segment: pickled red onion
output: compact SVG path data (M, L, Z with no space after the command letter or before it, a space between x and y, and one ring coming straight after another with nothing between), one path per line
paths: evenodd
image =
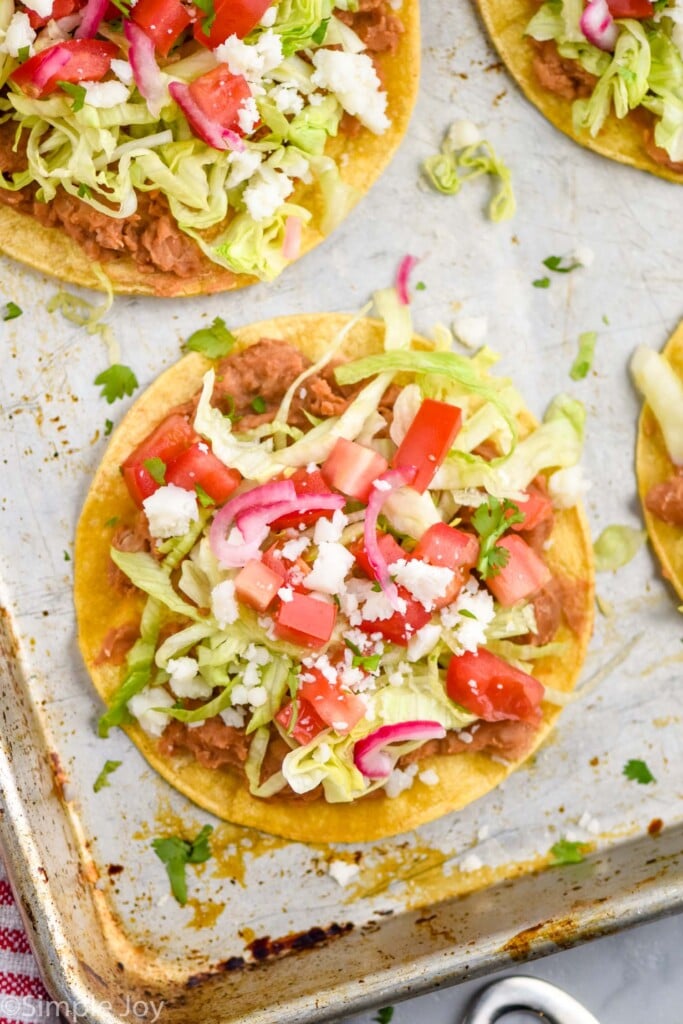
M53 80L60 70L71 58L71 53L58 44L42 52L43 59L36 68L33 75L33 83L37 89L39 95L52 79Z
M301 244L302 228L302 222L300 218L295 216L290 216L286 219L282 253L284 258L288 260L294 260L299 256Z
M245 147L243 139L235 132L208 117L202 110L192 97L189 86L179 81L169 83L169 92L183 112L195 134L214 149L221 150L244 151Z
M403 467L386 471L373 484L366 508L364 527L364 545L368 560L376 578L387 599L395 610L402 610L397 587L390 578L388 566L377 541L377 520L383 504L391 492L404 485L411 483L416 474L416 467Z
M83 10L83 16L80 23L74 35L76 39L85 38L91 38L95 35L107 9L109 0L88 0Z
M410 255L406 255L399 266L396 282L396 290L398 294L399 301L404 305L410 304L410 298L408 292L408 284L409 276L413 268L419 261L417 257Z
M446 734L446 729L440 723L432 721L411 721L381 727L355 743L354 751L354 764L365 777L371 779L381 779L389 776L394 766L394 759L382 748L391 743L414 741L424 741L443 738Z
M598 48L608 51L613 51L618 37L618 29L615 23L606 0L590 0L583 12L580 21L580 28L587 40Z
M124 32L129 45L129 60L136 85L140 93L146 101L150 112L154 116L158 116L164 104L168 102L168 93L159 67L156 60L154 42L138 25L128 20L124 24Z

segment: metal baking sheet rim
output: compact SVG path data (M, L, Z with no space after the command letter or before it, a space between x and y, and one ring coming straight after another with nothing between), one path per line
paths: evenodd
M498 904L514 889L516 906L534 906L533 898L518 900L520 888L528 888L530 898L543 873L530 873L434 906L427 915L424 910L404 913L366 934L352 932L326 946L307 951L305 962L316 983L276 1006L214 1017L226 1024L304 1024L370 1008L387 998L409 997L470 978L683 909L683 828L662 831L655 839L643 837L617 845L574 866L553 869L555 906L544 905L544 920L507 918L504 930L483 930L484 939L478 942L458 937L452 917L462 922L467 914L500 921ZM138 1000L151 1008L164 1003L163 1021L184 1020L189 991L156 990L150 979L139 978L140 990L108 983L94 967L74 955L56 893L44 865L54 858L54 835L48 851L40 848L45 836L45 802L23 800L18 782L25 770L51 791L50 809L66 818L65 804L56 791L46 744L12 744L14 729L21 735L21 718L39 739L35 710L22 705L29 693L18 691L14 722L8 721L8 709L4 709L5 730L0 739L0 846L44 981L63 1015L72 1021L94 1024L125 1024ZM273 989L273 973L289 972L290 955L264 963L249 964L233 976L207 972L205 983L191 990L195 999L204 993L213 1007L230 993L231 983L266 973ZM339 942L359 944L366 969L365 977L317 988L331 955L336 961ZM8 612L0 618L0 680L17 683L22 677L21 658L17 656ZM76 867L81 903L76 905L80 922L97 927L87 866L80 862ZM385 942L392 942L396 928L402 933L413 928L410 962L381 964ZM624 889L618 878L628 868L632 878ZM61 820L67 837L74 822ZM93 987L99 987L98 999L93 999ZM119 981L128 983L124 970ZM378 963L373 968L372 951Z

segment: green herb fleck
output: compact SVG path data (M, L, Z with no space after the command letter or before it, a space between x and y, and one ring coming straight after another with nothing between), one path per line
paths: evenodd
M642 785L656 782L656 779L649 769L647 765L643 760L635 759L630 759L623 768L623 773L626 778L630 780L635 781Z
M29 58L30 52L30 46L23 46L18 49L17 54L18 59L23 62Z
M113 427L113 423L110 419L106 419L104 427L104 436L106 437L110 435L112 431Z
M550 852L553 857L552 865L570 864L581 863L584 859L587 848L586 844L578 842L573 842L563 839L552 845Z
M79 112L84 106L87 94L84 86L60 80L56 83L61 89L73 98L73 102L71 108L73 112Z
M478 506L471 520L481 539L480 552L476 568L484 580L496 576L508 562L509 554L506 548L497 545L498 541L511 525L523 522L524 517L515 503L507 499L502 502L490 495L486 502Z
M379 1008L377 1015L372 1020L378 1024L390 1024L393 1018L394 1012L394 1007L390 1006Z
M603 314L601 320L602 318L602 322L606 325L609 326L610 322L608 316L605 314Z
M212 825L205 825L198 834L194 840L186 840L175 836L154 839L151 845L158 857L166 867L173 895L180 905L185 905L187 901L187 890L185 872L186 865L206 862L212 856L208 840L213 830Z
M111 0L112 4L126 17L130 16L132 6L133 6L132 2L126 2L126 0Z
M418 281L415 285L414 287L416 291L422 291L426 290L426 284L422 281Z
M5 311L2 317L3 321L9 321L17 318L22 315L23 311L17 304L12 301L8 301L5 307Z
M574 259L565 261L565 258L561 256L550 256L542 261L543 265L552 272L559 273L568 273L583 266L580 261Z
M467 609L459 609L458 613L460 616L475 620L476 622L477 617L474 613Z
M216 316L209 327L199 329L189 336L183 347L185 350L198 352L210 359L216 359L228 354L234 345L236 340L234 336L228 329L222 318Z
M154 457L144 460L143 465L155 482L161 486L165 485L166 481L165 479L166 465L160 457Z
M311 40L317 45L322 45L326 35L330 18L325 18L311 35Z
M206 16L202 21L202 31L207 34L210 32L216 17L216 9L215 11L213 0L196 0L196 5Z
M89 198L92 196L92 192L89 186L84 183L80 183L77 193L80 198Z
M591 368L594 356L595 347L597 339L597 333L593 331L589 332L585 332L579 335L579 350L570 370L570 375L571 379L577 381L585 378Z
M114 516L109 519L104 523L105 527L112 527L112 528L118 524L119 518L118 516Z
M69 551L64 550L63 553L63 559L66 563L67 562L71 561L71 558L68 552Z
M93 791L97 793L102 789L109 786L109 776L121 766L122 762L118 761L107 760L97 777L93 785Z
M94 384L102 387L101 396L110 404L126 395L130 396L138 386L138 382L133 372L129 367L119 364L113 364L95 378Z
M537 279L532 282L533 287L542 289L546 289L550 287L550 277L545 276Z
M214 501L211 497L199 484L195 484L195 492L201 506L205 508L215 505Z
M352 666L361 668L369 672L375 672L380 667L382 652L371 655L363 655L361 649L354 643L345 636L344 641L346 645L353 653Z
M266 403L265 399L261 396L257 396L251 400L251 407L255 413L260 414L264 413L266 410Z

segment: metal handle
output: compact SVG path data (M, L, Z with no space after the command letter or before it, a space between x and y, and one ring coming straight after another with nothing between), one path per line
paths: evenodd
M526 1010L541 1013L550 1024L599 1024L596 1018L572 997L561 989L547 982L528 976L510 976L489 985L477 994L469 1006L462 1024L492 1024L504 1014L516 1010Z

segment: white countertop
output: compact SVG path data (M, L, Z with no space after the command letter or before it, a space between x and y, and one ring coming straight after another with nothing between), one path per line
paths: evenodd
M536 961L413 999L394 1004L392 1024L460 1024L469 1001L485 984L506 974L525 974L544 979L563 988L581 1002L603 1024L680 1024L683 1020L683 914L647 924L557 953ZM377 1013L371 1011L352 1017L340 1018L339 1024L371 1024ZM521 1013L505 1014L505 1024L519 1024L540 1018Z

